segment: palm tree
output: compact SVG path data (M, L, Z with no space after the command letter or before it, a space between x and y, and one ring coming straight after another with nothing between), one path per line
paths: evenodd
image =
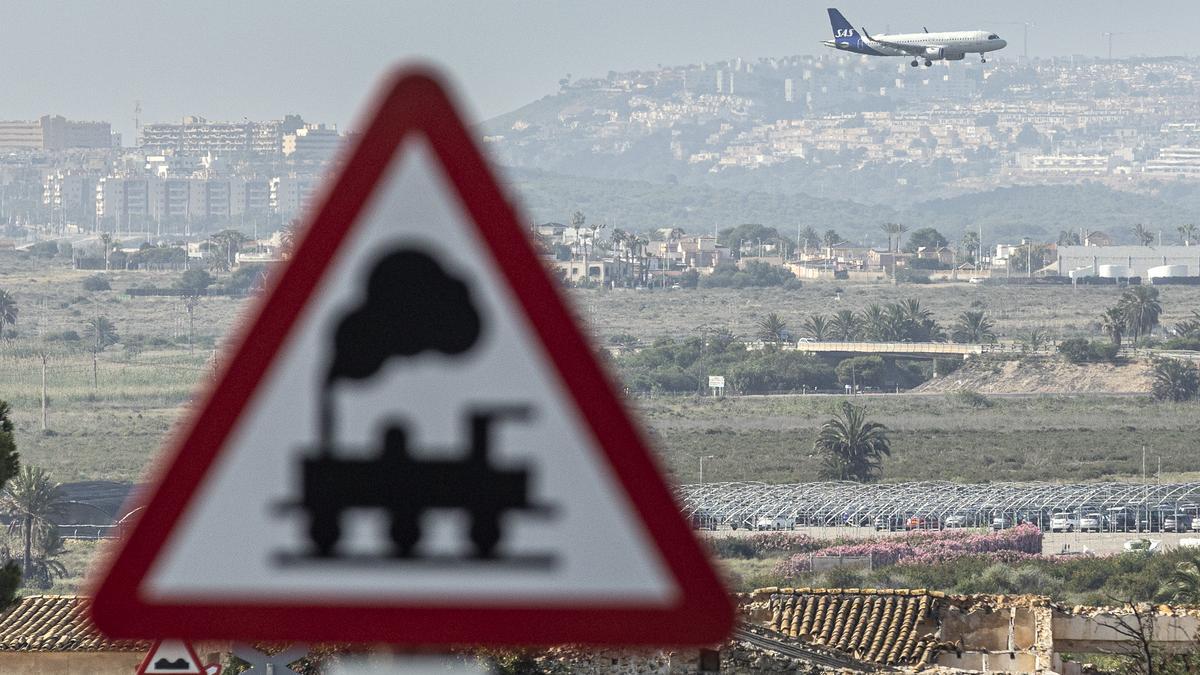
M51 587L55 578L64 578L69 574L65 565L57 558L66 553L63 539L56 526L50 525L42 530L41 536L33 543L37 554L31 556L29 573L23 575L25 584L47 589Z
M294 252L298 237L300 228L300 220L294 219L282 228L280 239L280 253L282 258L287 259L291 257Z
M952 333L953 342L976 344L995 342L996 337L994 331L994 323L988 319L983 310L968 310L961 314Z
M101 233L100 238L103 249L103 253L105 268L107 272L109 269L110 254L112 249L112 242L113 238L111 234L107 233Z
M906 225L902 224L897 224L895 244L894 250L899 252L901 245L901 241L904 233L910 229Z
M1139 285L1127 289L1120 298L1118 305L1125 320L1126 327L1133 335L1135 344L1143 333L1148 336L1152 333L1153 328L1158 325L1162 310L1162 306L1158 299L1159 293L1157 288Z
M809 246L815 248L820 245L821 241L820 236L812 226L806 226L802 231L800 235L801 245L803 246L805 254L807 254Z
M1177 229L1185 246L1190 246L1191 241L1196 238L1197 230L1197 225L1188 223L1178 226Z
M866 406L856 406L844 400L833 417L822 425L813 446L814 451L822 456L821 478L865 482L875 481L880 477L883 457L890 457L890 446L887 427L880 423L866 421Z
M864 338L873 341L882 341L886 328L886 316L883 307L876 303L872 303L863 311L861 316L862 328L861 332Z
M1106 335L1108 335L1114 345L1120 346L1125 328L1126 322L1125 316L1120 306L1116 306L1108 309L1101 315L1101 326Z
M771 313L757 323L758 333L758 339L768 343L773 343L786 342L788 339L788 331L785 322L775 313Z
M966 231L962 237L961 244L968 254L972 259L976 258L979 252L980 246L979 236L977 232L973 231Z
M0 289L0 337L3 336L5 328L16 323L19 315L19 309L15 297L7 291Z
M89 348L93 355L93 366L94 388L98 387L98 354L108 347L119 342L120 338L115 326L106 316L98 316L87 320L84 327L84 337L88 340Z
M580 235L580 230L585 228L586 217L581 211L577 210L572 213L571 219L571 228L573 229L575 236L574 240L576 254L580 251L581 242Z
M826 318L821 315L811 315L805 321L803 325L804 331L813 339L817 341L823 341L827 339L829 335L829 324Z
M1061 246L1074 245L1080 245L1080 240L1079 233L1071 230L1061 230L1057 240L1057 245Z
M1051 341L1051 335L1046 329L1034 327L1028 333L1021 338L1025 348L1033 352L1038 352L1040 349Z
M944 341L946 337L945 332L937 323L930 310L921 307L919 299L909 298L889 306L893 340L917 342Z
M1200 558L1192 558L1192 559L1179 562L1163 584L1160 590L1160 596L1164 601L1185 605L1195 605L1200 604Z
M1191 317L1182 321L1175 326L1175 334L1180 337L1192 339L1200 339L1200 310L1193 310Z
M899 234L900 230L899 231L900 226L898 223L890 222L882 224L881 229L887 236L887 249L889 252L893 250L893 237Z
M32 549L35 535L41 537L45 529L51 526L50 518L60 513L65 505L57 484L51 482L48 473L40 468L27 466L6 484L0 499L0 509L13 519L13 525L20 530L24 546L22 570L25 577L30 578L32 571Z
M1138 222L1133 229L1134 239L1144 246L1150 246L1154 241L1155 237L1154 233L1150 231L1142 224Z
M852 341L858 339L861 331L861 325L859 317L851 310L847 309L842 309L835 313L832 319L829 323L829 329L833 338L843 341Z
M829 259L833 258L832 248L841 243L842 239L840 235L833 229L828 229L822 237L822 243L826 248L826 258Z
M1175 359L1168 358L1156 361L1153 368L1153 375L1152 394L1158 400L1167 400L1175 402L1181 402L1195 398L1200 388L1200 371L1195 364Z

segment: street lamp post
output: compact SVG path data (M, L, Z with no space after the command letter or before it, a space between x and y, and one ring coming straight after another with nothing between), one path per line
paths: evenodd
M716 457L713 455L701 455L700 458L700 481L699 481L701 485L705 484L705 461L713 459Z

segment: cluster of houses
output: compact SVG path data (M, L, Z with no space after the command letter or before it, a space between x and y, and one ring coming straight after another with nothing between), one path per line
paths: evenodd
M712 235L690 235L677 228L663 228L652 231L645 237L632 237L622 234L609 239L596 229L547 222L532 228L547 261L566 282L577 285L647 286L668 286L678 283L686 273L711 274L719 267L732 265L741 268L757 263L785 268L800 280L833 279L868 281L882 281L895 276L898 270L919 266L924 269L938 271L947 278L988 277L993 262L987 258L985 266L966 260L950 247L910 252L879 249L843 241L836 244L805 247L786 246L780 241L743 242L735 251ZM925 259L927 264L913 263Z

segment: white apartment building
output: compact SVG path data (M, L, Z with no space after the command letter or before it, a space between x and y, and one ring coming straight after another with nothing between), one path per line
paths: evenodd
M281 143L282 154L286 157L299 160L307 160L324 161L330 159L340 150L344 139L335 127L328 127L324 125L310 124L297 129L293 133L283 135Z
M1200 147L1170 146L1161 149L1157 158L1146 162L1144 169L1146 173L1185 176L1200 176Z
M270 204L273 211L281 215L285 222L300 215L310 202L321 182L321 176L289 174L271 179L270 188Z
M271 209L269 180L250 177L193 178L148 176L144 177L107 177L99 179L95 186L95 218L100 227L128 228L155 225L162 231L189 231L191 223L210 220L230 222L249 216L265 214Z

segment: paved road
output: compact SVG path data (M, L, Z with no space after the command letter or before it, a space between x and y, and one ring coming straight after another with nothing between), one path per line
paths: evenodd
M1043 554L1078 553L1090 552L1097 554L1106 554L1122 552L1124 543L1132 539L1145 538L1160 542L1163 547L1174 547L1179 545L1180 539L1190 538L1200 540L1200 533L1078 533L1045 533L1043 543ZM833 527L829 528L813 527L795 529L795 532L807 534L816 538L830 538L848 537L859 538L900 536L903 532L876 531L867 527ZM699 530L702 537L735 537L746 536L754 533L743 529L735 530L726 528L715 531Z

